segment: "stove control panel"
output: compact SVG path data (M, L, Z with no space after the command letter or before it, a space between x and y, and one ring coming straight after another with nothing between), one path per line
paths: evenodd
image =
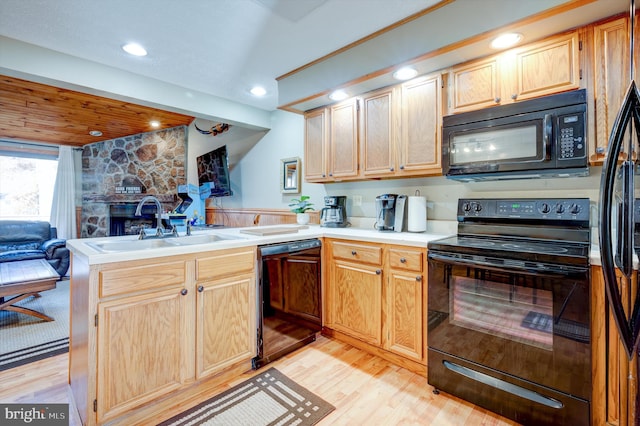
M579 221L589 221L590 211L590 203L588 198L574 198L570 199L459 199L458 206L458 221L481 219L510 219L558 220Z

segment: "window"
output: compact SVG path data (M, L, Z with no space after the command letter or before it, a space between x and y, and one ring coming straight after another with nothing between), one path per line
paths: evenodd
M57 169L57 159L53 157L49 159L0 155L0 219L21 219L49 221Z

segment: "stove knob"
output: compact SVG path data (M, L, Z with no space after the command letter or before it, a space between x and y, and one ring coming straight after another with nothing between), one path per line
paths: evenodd
M562 204L557 204L556 207L556 212L557 214L561 214L565 212L565 206Z
M569 211L570 213L575 215L579 213L580 213L581 209L579 205L575 204L571 204L569 207Z
M549 213L551 209L548 203L544 202L540 205L539 211L544 214L548 214Z
M465 202L462 207L463 211L468 212L471 210L471 204L467 202Z
M480 212L482 209L482 205L478 203L477 202L474 206L474 211L476 212Z

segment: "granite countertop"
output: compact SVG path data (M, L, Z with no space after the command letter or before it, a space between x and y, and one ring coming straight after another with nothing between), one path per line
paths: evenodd
M359 241L406 245L426 248L430 241L452 235L445 230L441 232L423 232L419 233L403 232L382 232L369 228L352 227L348 228L327 228L314 225L303 227L296 225L276 225L270 226L243 228L228 228L198 229L193 232L191 236L210 235L216 235L224 239L218 241L199 244L149 248L108 252L101 251L94 246L106 242L132 242L133 246L138 236L126 236L78 239L67 240L67 246L74 255L87 256L89 264L97 264L119 262L216 250L253 246L324 237L345 239ZM270 231L276 228L284 233L262 235L244 234L243 230L257 231L258 230ZM189 239L185 235L176 238ZM150 238L146 241L155 241Z

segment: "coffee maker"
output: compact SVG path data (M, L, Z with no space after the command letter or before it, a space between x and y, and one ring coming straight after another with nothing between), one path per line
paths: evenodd
M346 196L324 196L325 207L321 210L320 223L322 227L348 227L346 207Z
M406 202L407 198L406 195L388 194L383 194L376 197L375 203L376 209L376 219L375 228L379 231L390 231L401 232L406 230L407 223L406 216Z

